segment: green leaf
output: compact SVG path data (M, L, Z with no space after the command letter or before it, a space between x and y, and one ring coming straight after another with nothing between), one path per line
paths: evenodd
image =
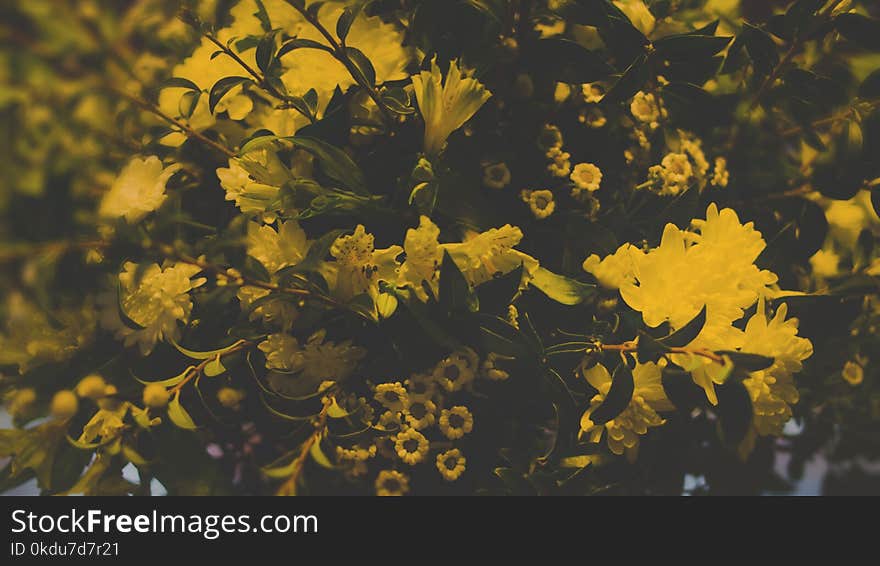
M450 312L463 312L467 311L476 312L478 304L477 300L472 291L469 284L459 268L448 252L444 250L439 277L439 303Z
M671 334L658 340L662 344L669 347L683 347L689 344L699 335L706 323L707 311L707 307L704 305L698 314L689 322Z
M167 412L169 419L177 426L183 429L189 430L193 430L197 429L197 426L187 411L183 407L180 402L180 391L176 391L169 402Z
M338 19L336 25L336 34L340 41L344 44L345 40L356 17L356 12L350 7L346 7Z
M190 372L195 371L197 367L190 365L183 372L176 376L164 380L154 381L149 381L143 380L132 374L133 377L139 382L145 385L156 384L166 387L172 387L180 383L188 376Z
M271 68L277 59L275 53L275 42L276 32L269 32L260 39L256 49L255 57L258 68L266 75L270 74Z
M365 178L360 168L344 151L316 138L301 136L295 136L286 138L282 138L300 148L307 150L315 156L323 173L328 177L340 183L343 187L359 194L367 194Z
M480 307L483 312L489 312L501 314L506 314L507 307L510 305L519 292L522 281L523 267L521 263L518 268L505 274L495 277L481 284L477 287L477 291Z
M170 343L180 352L184 355L195 360L204 360L219 356L240 345L246 341L244 340L238 340L230 345L209 351L198 351L185 348L172 339L169 339Z
M640 91L650 77L650 68L648 64L648 58L646 54L642 54L634 60L632 64L626 69L622 75L609 90L602 99L602 103L614 103L627 101Z
M770 35L759 28L744 22L743 29L738 39L742 41L753 63L755 71L760 75L769 75L779 62L780 60L776 45Z
M262 0L255 0L257 7L257 11L253 14L260 22L262 28L264 32L269 32L272 28L270 18Z
M533 71L558 82L578 84L594 82L609 77L615 70L606 62L605 58L573 41L565 39L550 38L541 40L536 43L529 54L529 64Z
M203 371L204 375L208 377L212 377L223 374L226 370L221 361L219 354L217 357L206 364Z
M729 357L737 369L742 369L751 372L761 371L768 368L774 364L775 358L762 355L742 352L738 351L722 350L715 353Z
M380 96L387 108L393 112L402 115L409 115L415 113L415 109L412 106L410 97L405 89L398 87L384 88Z
M194 91L202 91L195 83L188 79L180 77L173 77L161 83L161 88L185 88Z
M667 369L663 369L661 380L662 386L667 397L678 410L686 414L690 413L693 409L704 405L706 400L706 396L703 390L695 384L690 373L682 370Z
M229 77L224 77L216 82L211 89L209 96L209 108L212 115L216 106L223 97L231 90L237 86L252 82L250 78L239 76L231 76Z
M748 392L741 382L730 380L724 384L715 386L719 402L715 409L720 419L720 429L723 440L730 445L738 444L747 434L752 422L753 414L751 399Z
M826 4L827 0L798 0L789 7L784 16L783 23L786 38L790 39L803 35L804 30L809 31L817 21L816 12Z
M346 46L345 51L346 55L352 62L356 72L362 80L358 82L363 82L370 86L374 86L376 81L376 73L372 64L365 54L358 49L353 47Z
M654 44L657 54L662 57L669 60L685 60L710 58L724 49L730 42L733 37L723 37L711 35L680 34L672 35L656 40Z
M571 306L579 304L595 295L597 286L578 281L552 272L540 266L530 281L530 285L536 288L553 300L561 304Z
M329 53L333 53L332 48L317 41L303 38L294 38L284 43L280 48L276 54L276 58L279 59L284 55L294 50L303 48L323 50Z
M324 453L320 445L320 440L313 442L309 448L309 452L313 460L321 466L330 469L334 469L335 465L330 460Z
M656 363L664 353L669 352L670 347L654 338L644 331L640 331L638 340L637 349L638 358L641 363L653 362Z
M590 415L590 420L597 425L602 425L610 421L616 417L627 408L631 401L634 390L634 385L632 371L625 363L621 362L615 369L612 375L612 383L608 393L603 401Z
M850 42L864 49L875 51L880 51L880 19L868 17L857 13L845 13L835 17L835 26L838 32Z
M859 97L865 99L880 98L880 69L877 69L867 76L860 85L858 93Z

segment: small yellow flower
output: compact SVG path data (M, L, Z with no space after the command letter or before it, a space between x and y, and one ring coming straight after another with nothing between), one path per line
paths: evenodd
M564 151L559 147L552 147L546 154L549 159L551 159L551 163L547 167L548 172L555 177L565 177L569 175L571 171L570 153Z
M473 416L467 408L463 406L455 406L450 409L446 409L442 410L439 422L439 428L444 435L451 440L459 439L473 430L474 420Z
M455 481L465 472L466 460L459 449L451 449L437 456L436 461L437 469L446 481Z
M217 391L218 402L224 407L230 409L237 410L245 397L245 392L229 387L224 387Z
M87 376L80 381L75 388L76 394L83 398L97 399L104 396L104 392L107 384L102 376L95 374Z
M157 383L153 383L146 386L143 391L143 401L146 406L150 408L159 409L163 408L167 405L170 398L170 395L167 389L163 386Z
M7 411L14 417L23 416L31 407L37 398L36 391L32 388L25 388L14 391L7 404Z
M589 107L591 108L584 109L579 112L578 118L579 122L593 129L599 129L604 127L607 123L607 119L602 111L596 107Z
M840 256L831 249L827 250L823 249L818 251L808 260L812 268L812 272L815 277L824 279L836 276L839 272Z
M78 398L71 390L60 390L53 397L50 406L50 412L53 417L60 419L66 419L71 417L77 413L78 407Z
M553 193L549 190L525 190L522 194L522 198L529 206L531 211L535 218L540 220L549 217L555 210L556 205Z
M432 398L436 390L436 382L431 374L413 374L406 382L406 389L407 395L410 400L426 400Z
M605 89L598 83L590 83L581 85L583 99L587 103L600 103L605 94Z
M561 131L557 126L550 124L543 125L543 127L539 135L537 142L539 148L546 153L547 153L554 149L560 149L563 144L563 139Z
M423 434L414 428L410 428L396 435L394 447L399 458L409 465L414 465L423 461L428 453L430 446L428 441Z
M366 447L358 445L355 445L350 448L346 448L339 446L336 447L336 454L338 459L350 462L362 462L374 457L377 451L375 444Z
M406 494L409 490L409 479L406 475L394 470L384 470L379 473L375 483L376 496L401 496Z
M440 361L435 368L433 372L434 379L445 389L450 392L458 391L474 380L478 361L476 354L469 350L463 350L454 353Z
M727 187L729 180L729 172L727 169L727 163L725 158L721 157L717 157L715 160L713 177L710 182L713 186L720 187Z
M661 118L661 109L657 100L653 94L640 91L634 97L631 103L630 108L631 112L636 119L643 123L654 124Z
M573 171L570 176L571 181L574 183L577 189L593 192L599 189L602 179L602 172L595 164L589 163L580 163L575 166Z
M856 386L862 383L864 378L864 369L859 363L852 361L847 361L843 368L842 373L843 378L851 385Z
M497 189L501 189L507 186L511 180L511 174L508 167L505 163L497 163L485 167L483 173L483 184L490 188Z
M418 431L431 426L435 423L437 406L430 400L416 400L408 399L404 413L407 423Z
M380 428L386 431L395 431L401 429L402 417L400 412L391 411L389 410L380 415L378 423Z
M497 362L498 358L513 359L506 356L501 356L498 354L493 352L488 354L482 365L483 374L489 379L493 381L503 381L509 378L510 373L498 367Z
M375 388L374 393L374 399L380 403L386 408L392 411L402 411L406 405L407 401L407 394L406 389L402 386L400 382L378 384Z

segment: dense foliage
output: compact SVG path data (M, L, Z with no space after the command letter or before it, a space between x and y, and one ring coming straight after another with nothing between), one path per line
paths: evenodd
M0 431L3 491L35 478L43 493L149 494L158 481L169 494L645 494L786 492L818 456L831 468L823 486L828 493L877 491L880 402L877 325L880 320L880 22L876 2L841 0L429 0L317 1L295 0L17 0L0 6L2 144L0 388L16 428Z

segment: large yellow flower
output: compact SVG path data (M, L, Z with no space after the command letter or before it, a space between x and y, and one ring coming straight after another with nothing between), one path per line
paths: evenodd
M640 435L646 434L649 428L660 426L666 422L657 412L675 409L667 398L661 382L662 371L659 365L653 363L637 364L633 372L634 391L629 405L613 419L601 425L595 424L590 418L594 410L603 403L610 389L612 381L611 375L603 365L599 364L584 372L584 376L598 392L592 399L590 405L581 418L581 435L596 443L600 441L603 433L607 433L607 443L612 452L618 455L626 453L629 458L634 458L637 453Z
M451 60L444 82L435 58L431 63L431 69L413 76L412 81L420 111L425 123L424 150L429 155L440 154L450 134L459 128L476 113L492 94L477 80L471 77L460 69L456 60Z
M166 184L172 175L180 169L180 165L164 166L157 156L150 156L144 159L136 158L130 160L120 173L109 190L104 196L99 207L99 215L104 218L111 219L123 217L130 223L138 222L151 212L157 209L168 198L165 192Z

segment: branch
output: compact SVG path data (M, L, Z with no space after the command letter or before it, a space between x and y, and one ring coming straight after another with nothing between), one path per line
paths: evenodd
M188 137L194 138L223 154L228 158L232 158L236 157L236 153L185 124L177 120L166 114L155 105L127 92L108 85L108 89L119 96L133 103L143 109L157 116L163 120L179 128L186 133Z

